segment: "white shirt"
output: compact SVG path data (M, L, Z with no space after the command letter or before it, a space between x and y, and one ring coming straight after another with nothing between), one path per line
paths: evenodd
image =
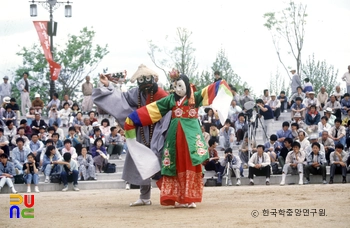
M267 105L271 107L271 108L275 108L276 109L281 107L281 103L280 100L276 99L274 100L270 100Z
M346 82L347 86L350 86L350 73L348 72L347 72L343 75L342 80Z

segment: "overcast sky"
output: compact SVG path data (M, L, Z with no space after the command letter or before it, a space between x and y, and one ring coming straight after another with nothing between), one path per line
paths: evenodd
M130 77L137 70L138 65L142 63L162 74L152 63L147 55L148 47L147 41L152 40L162 46L167 45L163 38L168 35L170 41L174 40L177 27L184 27L193 32L192 39L193 45L196 49L195 56L199 64L198 71L209 70L220 48L225 49L234 71L238 74L253 87L256 94L260 94L264 88L268 88L270 75L275 73L278 67L283 74L282 68L279 64L269 33L264 26L263 14L267 12L278 11L286 7L285 2L278 0L255 0L247 1L229 0L203 1L185 0L171 1L151 0L147 1L135 0L122 1L108 0L91 1L73 0L73 18L64 18L64 5L57 9L54 13L54 20L58 22L58 33L54 40L54 44L64 44L68 34L78 34L80 29L86 26L91 27L97 32L95 42L102 45L108 43L110 53L106 56L92 76L96 76L98 72L102 72L102 68L109 67L110 70L127 70ZM350 63L350 30L348 25L350 21L350 0L305 0L308 15L303 56L304 60L313 53L318 60L325 60L339 70L339 81ZM10 72L22 63L20 58L14 54L19 51L21 46L29 47L34 43L40 44L32 20L49 20L49 14L42 6L38 4L38 17L32 18L29 14L29 2L25 0L2 0L0 10L0 78L6 75L13 77ZM295 63L291 61L286 64L295 69ZM285 75L285 79L289 82L289 78Z

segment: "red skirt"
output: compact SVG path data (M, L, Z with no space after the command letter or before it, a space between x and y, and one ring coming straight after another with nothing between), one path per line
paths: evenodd
M176 164L177 176L164 176L156 183L160 190L160 201L161 205L166 206L174 205L176 201L177 203L183 204L202 201L203 188L202 173L202 165L193 166L188 148L188 146L184 132L179 120L176 135Z

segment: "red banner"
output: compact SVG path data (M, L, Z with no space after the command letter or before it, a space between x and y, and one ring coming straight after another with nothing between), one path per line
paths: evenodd
M49 37L47 31L47 26L48 22L46 21L33 21L35 27L39 37L39 39L43 49L45 57L48 62L50 67L50 71L51 79L53 80L57 80L60 73L61 68L60 64L57 63L53 61L51 52L50 47Z

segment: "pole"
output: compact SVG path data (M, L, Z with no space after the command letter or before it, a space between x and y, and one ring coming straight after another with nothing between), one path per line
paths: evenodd
M52 6L50 3L50 20L51 30L49 34L50 34L50 49L52 56L52 60L54 60L53 47L54 49L53 42L53 27L51 26L55 26L53 24L53 13ZM50 100L54 99L53 98L53 94L55 93L55 81L51 79L51 74L50 77Z

